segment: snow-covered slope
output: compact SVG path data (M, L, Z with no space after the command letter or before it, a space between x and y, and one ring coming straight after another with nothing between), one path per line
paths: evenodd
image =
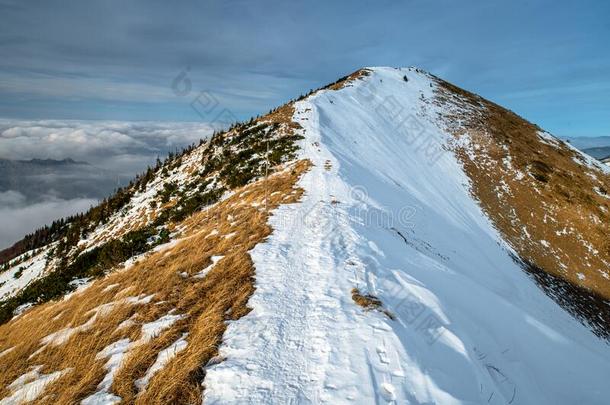
M35 280L43 275L46 267L46 254L52 245L39 251L29 251L21 255L9 262L9 266L7 270L0 272L0 300L13 296L26 286L33 280Z
M226 360L207 369L204 396L205 403L302 404L314 403L404 404L605 404L610 394L610 348L541 291L510 256L512 252L471 194L470 181L454 154L443 148L452 138L431 99L436 83L430 76L413 69L374 68L364 80L356 80L339 91L321 91L296 104L294 120L303 126L302 156L315 164L299 183L306 191L301 203L280 207L272 218L273 236L252 251L256 272L256 290L249 302L252 312L229 325L220 353ZM378 297L386 311L364 310L353 303L352 289Z

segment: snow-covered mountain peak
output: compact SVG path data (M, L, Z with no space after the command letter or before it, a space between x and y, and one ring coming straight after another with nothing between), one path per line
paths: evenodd
M34 399L67 403L187 403L316 404L320 403L389 404L540 404L605 403L610 393L605 380L610 370L609 330L610 266L608 243L610 178L607 170L513 113L417 68L372 67L363 69L258 118L236 126L159 164L102 205L23 242L33 249L14 256L1 276L3 324L0 329L1 396L11 403Z

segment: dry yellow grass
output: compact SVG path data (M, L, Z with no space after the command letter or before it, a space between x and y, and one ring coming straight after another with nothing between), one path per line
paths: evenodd
M330 90L339 90L349 85L354 81L370 75L370 69L363 68L356 71L347 76L328 86L326 88Z
M473 193L504 238L516 251L524 266L544 290L569 310L585 318L598 334L610 337L610 312L606 303L610 300L610 198L610 176L601 171L578 163L580 159L577 153L559 142L543 140L538 135L540 129L510 111L439 79L439 89L435 102L447 107L446 111L458 111L449 115L450 129L457 139L467 135L478 148L470 150L461 143L454 149L471 181Z
M366 309L376 309L382 307L382 303L377 297L367 294L363 296L357 288L353 288L351 292L352 294L352 298L356 304Z
M301 126L292 119L295 111L293 102L289 102L266 115L256 120L256 122L269 122L273 123L284 124L284 126L280 128L278 133L281 135L291 134L295 129L299 129Z
M74 404L96 391L105 374L106 358L96 359L96 355L108 345L126 338L135 343L141 336L141 325L156 320L171 312L185 316L151 340L133 348L128 352L115 376L112 392L121 397L124 403L156 404L179 403L200 403L205 365L215 356L228 320L237 319L248 313L247 301L254 290L254 270L248 251L267 237L272 231L267 224L268 212L264 208L272 209L281 204L297 202L303 190L295 188L296 181L311 164L307 161L299 161L264 179L238 190L229 198L188 218L179 225L186 230L181 240L164 250L150 253L125 270L118 270L95 282L86 289L64 300L40 305L0 327L0 352L9 348L15 348L0 358L0 398L9 395L8 385L35 365L43 365L42 373L70 370L48 386L36 402ZM156 359L158 353L185 334L188 345L152 377L145 391L138 392L134 382L143 376ZM48 344L40 351L42 338L66 328L85 325L89 321L92 327L73 334L61 345ZM223 256L204 278L192 277L211 264L211 256ZM153 294L151 302L134 305L124 301L128 297L143 297ZM124 328L118 326L126 320L131 320L132 324ZM90 321L97 308L98 314L94 322Z
M521 256L535 263L542 268L577 285L582 285L610 299L610 278L604 277L603 271L609 271L610 254L610 199L595 192L595 187L610 190L610 176L598 171L587 169L575 162L576 154L565 146L553 146L541 141L537 134L538 128L509 111L489 102L483 102L482 114L478 120L470 119L467 124L472 141L479 146L474 158L462 150L458 150L460 158L473 183L473 191L496 225ZM444 82L444 97L461 97L476 107L482 99ZM526 175L522 179L515 178L515 168ZM583 279L577 278L578 272L587 276ZM511 165L507 166L504 159L510 159ZM506 192L498 192L504 184ZM545 240L551 246L546 246L540 242ZM456 133L457 138L463 134Z

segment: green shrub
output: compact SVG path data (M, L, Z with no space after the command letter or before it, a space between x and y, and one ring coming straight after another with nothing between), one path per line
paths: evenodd
M0 323L4 323L12 318L14 310L19 306L28 302L41 303L62 296L76 288L69 283L80 278L101 276L108 270L131 257L144 253L168 238L169 235L165 233L163 229L158 230L149 226L138 230L129 232L120 239L113 239L102 245L80 254L69 264L67 259L62 260L57 269L45 277L34 281L15 296L4 301L0 302Z
M15 279L19 279L21 276L23 272L26 268L23 266L21 266L13 275L13 276Z

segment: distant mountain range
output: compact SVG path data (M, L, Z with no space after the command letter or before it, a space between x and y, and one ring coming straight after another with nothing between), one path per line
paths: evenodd
M582 150L591 148L600 147L610 146L610 136L598 136L596 137L565 137L564 139L574 146Z
M602 136L598 137L592 137L570 138L565 138L570 144L591 156L597 159L602 160L606 159L610 157L610 136Z
M606 146L604 147L598 147L583 149L583 151L591 156L596 158L600 160L604 160L605 159L610 158L610 146Z

